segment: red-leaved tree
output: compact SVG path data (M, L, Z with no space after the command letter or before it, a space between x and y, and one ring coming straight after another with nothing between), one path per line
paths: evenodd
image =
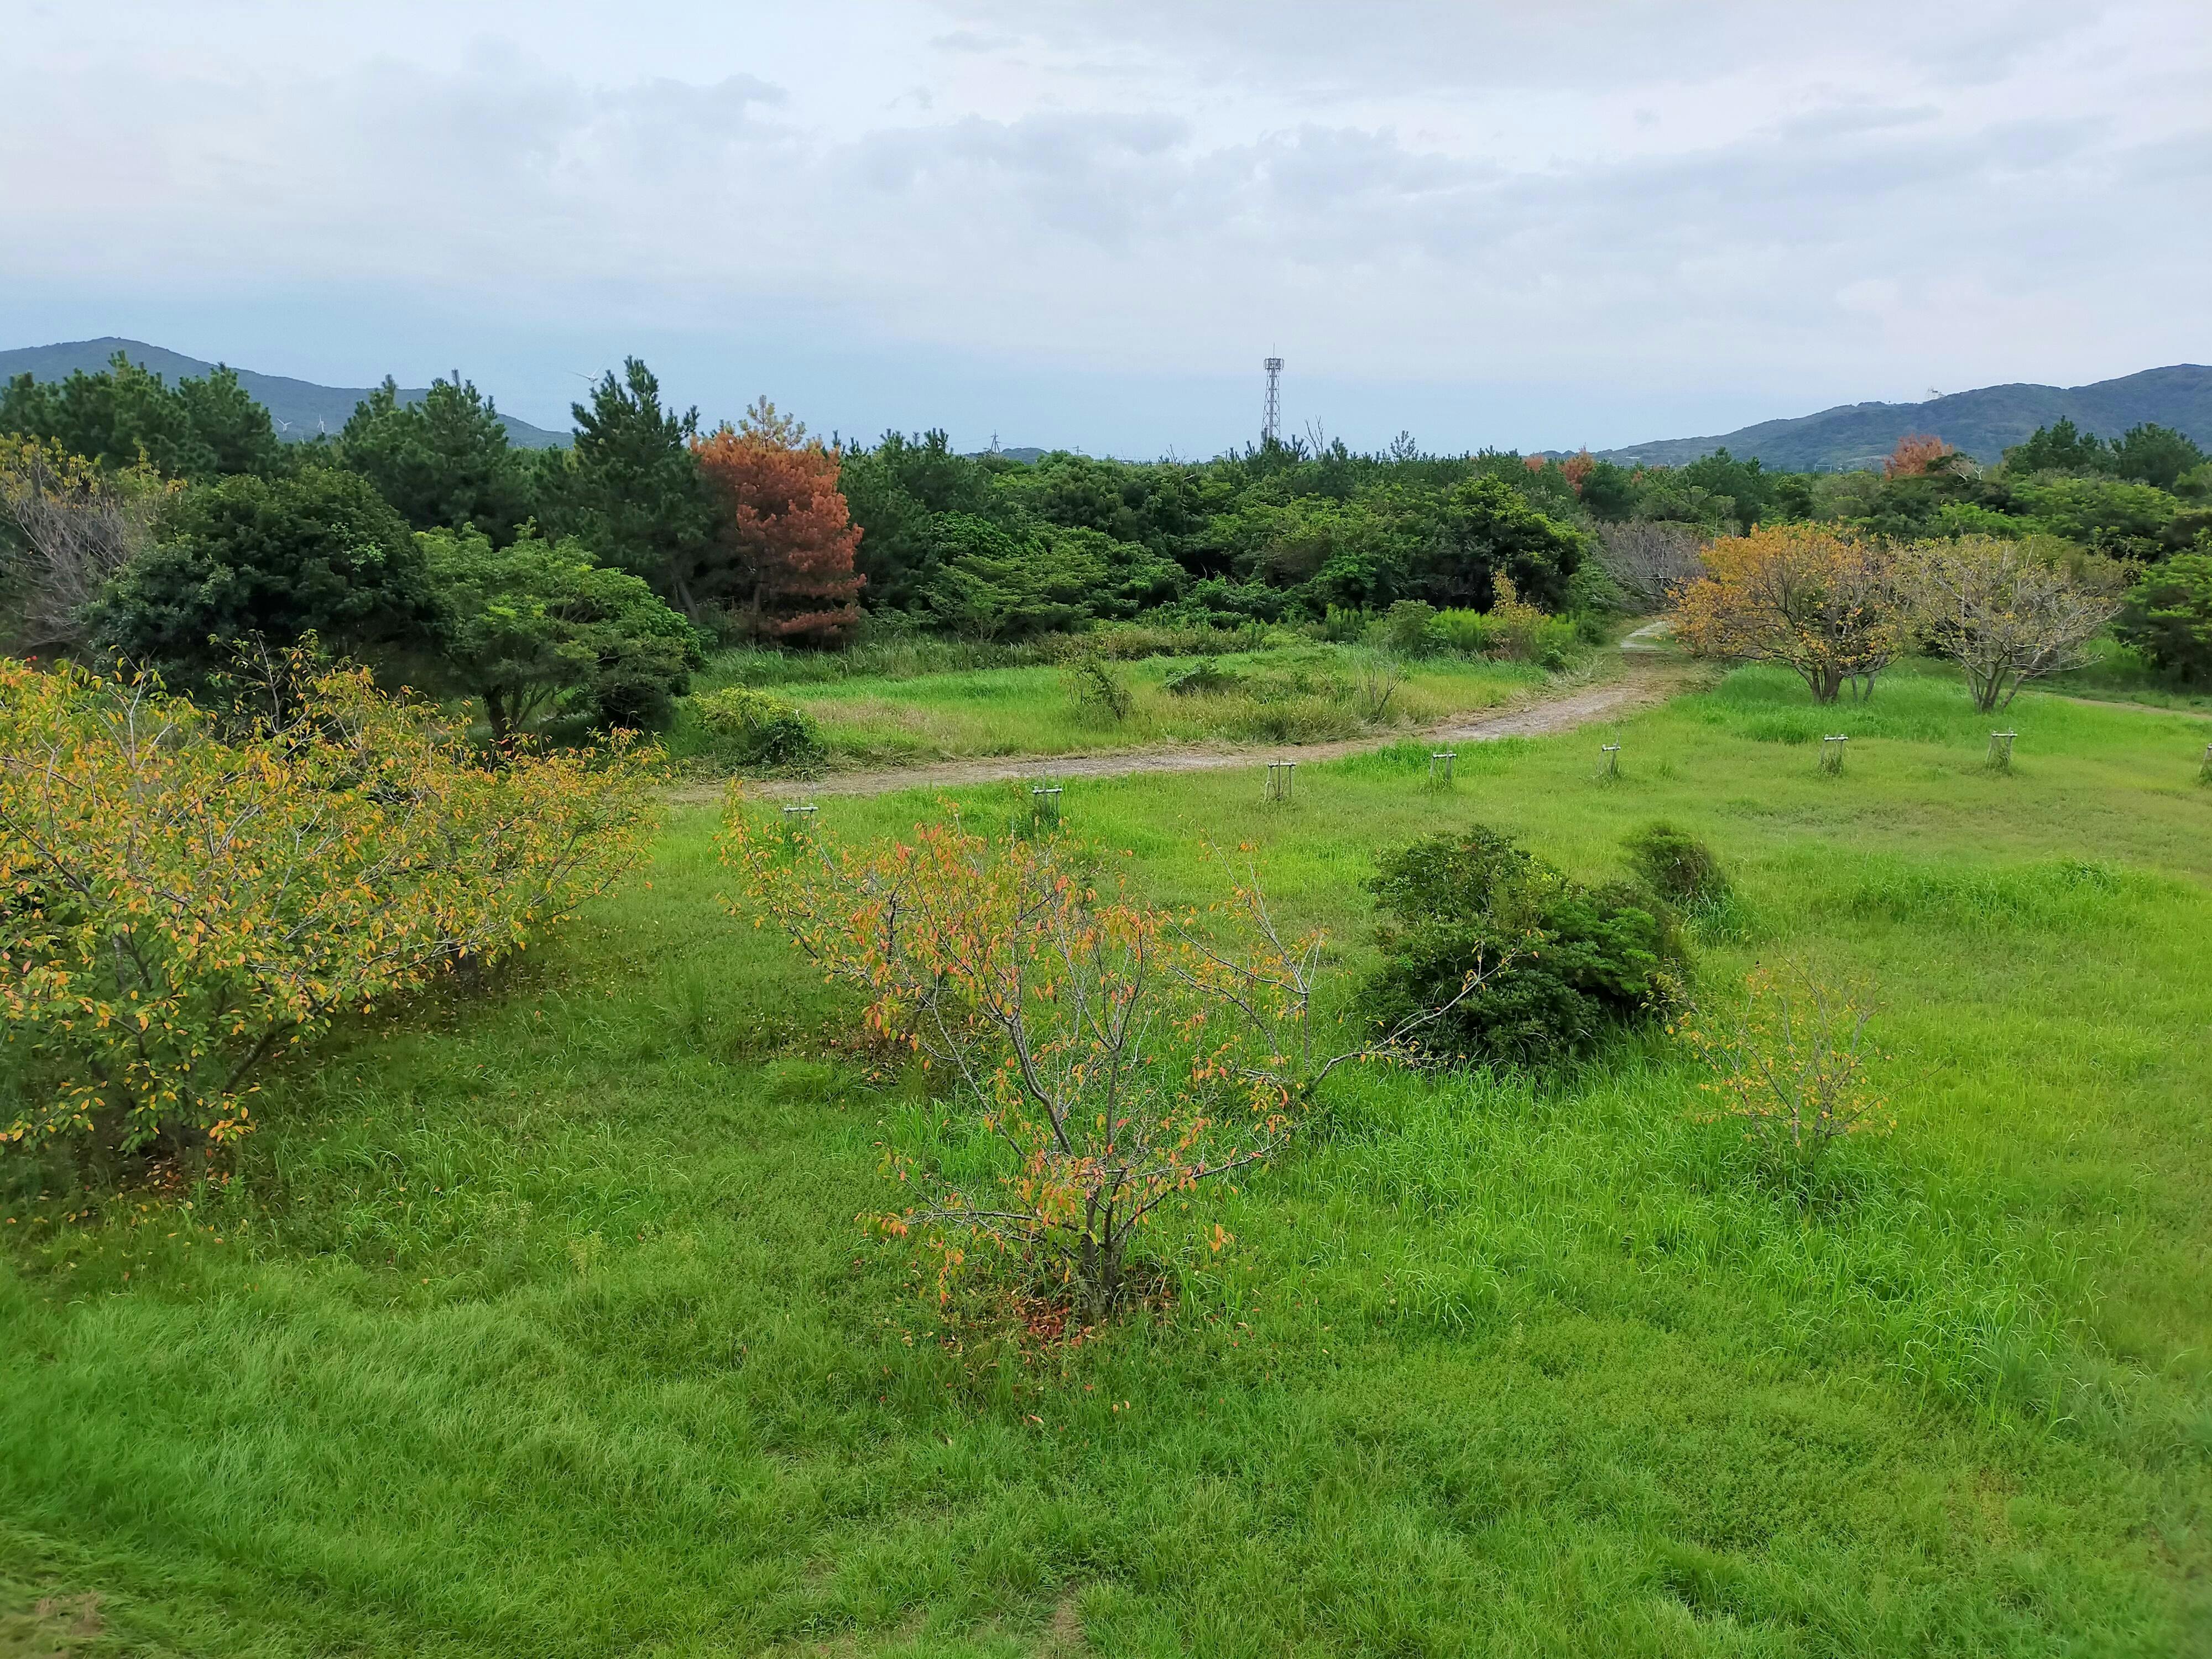
M700 596L731 605L759 637L827 643L838 641L860 619L857 599L865 581L854 561L861 534L838 487L841 452L805 438L804 426L781 416L763 398L736 429L727 425L693 443L702 472L721 509L717 538L722 556Z

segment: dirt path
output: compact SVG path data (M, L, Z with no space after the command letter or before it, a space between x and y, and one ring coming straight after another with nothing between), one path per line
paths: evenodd
M890 769L834 773L815 781L765 780L748 786L751 793L768 799L877 794L909 789L955 787L1029 778L1072 779L1217 769L1260 764L1270 760L1324 761L1412 738L1462 744L1553 734L1600 721L1614 720L1666 700L1687 687L1694 677L1678 661L1631 654L1615 678L1501 709L1458 715L1422 730L1385 732L1346 740L1302 744L1164 744L1095 753L965 757ZM665 798L678 805L718 802L724 790L720 781L676 785Z

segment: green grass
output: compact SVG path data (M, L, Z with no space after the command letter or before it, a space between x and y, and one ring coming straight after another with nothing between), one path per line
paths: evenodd
M1256 769L1071 785L1066 811L1164 900L1212 890L1204 844L1249 841L1283 910L1335 932L1342 983L1368 958L1363 878L1377 846L1480 815L1581 876L1617 873L1622 836L1662 817L1711 842L1741 894L1728 930L1701 943L1705 994L1723 998L1754 959L1789 951L1876 985L1895 1134L1849 1146L1809 1209L1762 1181L1726 1127L1698 1123L1696 1073L1659 1037L1563 1079L1353 1077L1287 1158L1156 1237L1176 1298L1073 1350L938 1341L900 1249L871 1242L854 1218L886 1206L879 1143L958 1141L911 1080L872 1084L837 1048L844 1005L719 904L708 812L678 816L648 877L599 907L495 998L419 1008L277 1078L229 1182L184 1192L33 1195L20 1167L0 1231L0 1642L38 1596L99 1593L107 1651L211 1654L1030 1654L2175 1655L2212 1649L2212 1178L2203 1159L2212 1104L2212 790L2197 785L2198 721L2023 696L2014 774L1984 769L1987 720L1940 673L1888 676L1869 706L1812 711L1793 681L1749 671L1613 730L1463 750L1456 791L1431 794L1417 744L1301 771L1291 805L1264 806ZM836 834L890 834L933 807L918 795L824 804ZM1819 775L1818 737L1853 732L1843 775ZM1595 780L1600 740L1621 743L1621 778ZM1217 1258L1193 1241L1218 1218L1237 1240Z
M2212 714L2212 689L2186 686L2153 668L2137 652L2107 635L2092 643L2093 659L2083 667L2050 678L2049 689L2066 695L2100 701L2128 702Z
M1495 708L1552 678L1530 665L1445 656L1401 664L1406 681L1389 699L1380 720L1368 720L1361 679L1387 661L1367 651L1326 644L1303 644L1205 658L1238 682L1234 689L1207 695L1178 695L1164 689L1169 678L1192 668L1200 658L1164 656L1111 665L1133 692L1133 707L1120 720L1077 697L1064 669L1049 664L943 671L916 677L901 673L851 674L776 687L815 718L835 760L844 764L894 764L934 758L1107 750L1182 741L1317 741L1425 725L1451 714ZM708 741L680 709L668 746L679 761L706 754Z

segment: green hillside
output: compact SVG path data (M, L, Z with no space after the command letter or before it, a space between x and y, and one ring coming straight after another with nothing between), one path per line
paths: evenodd
M1876 465L1908 434L1935 434L1980 460L1994 463L2005 449L2063 416L2087 432L2112 438L2142 422L2152 422L2185 433L2201 443L2212 443L2212 367L2183 363L2071 388L2021 383L1986 387L1912 404L1868 403L1836 407L1803 417L1763 422L1725 434L1657 441L1601 453L1601 458L1626 465L1685 465L1723 447L1738 458L1756 458L1772 469L1792 471L1848 471Z

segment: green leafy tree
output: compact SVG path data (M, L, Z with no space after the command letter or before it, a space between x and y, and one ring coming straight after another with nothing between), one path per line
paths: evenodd
M336 449L342 463L365 476L414 530L470 526L500 544L514 539L517 526L531 516L531 482L526 459L513 447L494 404L456 372L451 380L437 379L422 399L403 404L391 377L359 404L340 434Z
M2207 460L2206 453L2185 434L2153 423L2142 423L2131 428L2112 446L2112 470L2121 477L2172 491L2180 478Z
M1571 526L1535 510L1516 489L1495 477L1466 480L1443 496L1431 538L1418 556L1413 575L1416 594L1443 608L1466 607L1487 611L1497 599L1496 576L1505 574L1522 599L1552 611L1561 610L1568 600L1568 582L1585 556L1585 537Z
M2027 440L2004 451L2002 459L2007 470L2018 477L2044 472L2101 473L2112 471L2113 455L2104 441L2094 434L2081 433L2069 418L2063 416L2048 426L2039 428Z
M2155 560L2169 550L2169 535L2181 510L2177 498L2152 486L2106 477L2039 476L2019 481L2012 489L2014 507L2032 517L2043 531L2112 556Z
M1582 478L1580 490L1583 504L1592 517L1602 522L1624 522L1637 516L1639 493L1634 472L1611 461L1594 458L1589 467Z
M980 461L953 453L947 433L934 429L913 439L889 431L873 448L847 452L839 479L853 519L863 532L854 562L867 582L863 592L870 610L923 610L937 566L937 541L932 525L939 514L956 514L1001 522L1019 518L1018 509L995 495L990 472Z
M1042 458L1035 466L1004 476L999 486L1003 495L1036 520L1065 528L1093 530L1118 542L1137 544L1192 568L1191 545L1203 535L1209 510L1206 492L1196 468L1176 462L1129 465L1057 451Z
M108 468L125 468L143 461L165 476L204 480L230 474L270 475L283 469L283 450L265 409L245 392L234 371L220 366L205 377L188 377L173 386L119 352L96 374L76 371L61 382L39 382L27 374L16 376L0 392L0 430L44 439Z
M1686 484L1706 491L1713 497L1727 497L1735 504L1734 516L1739 524L1748 528L1769 514L1774 495L1775 476L1766 472L1758 458L1735 459L1724 447L1677 470L1679 477Z
M1032 536L1018 536L988 520L964 514L944 514L933 522L937 573L928 593L928 607L949 629L981 639L1016 639L1075 629L1094 619L1124 618L1176 598L1184 579L1180 568L1138 545L1118 542L1092 529L1048 530Z
M550 542L528 532L503 548L474 529L438 529L418 535L430 592L433 646L453 685L482 702L495 740L501 744L532 729L647 729L664 724L702 659L696 631L632 574L601 567L575 539Z
M1635 516L1650 520L1690 525L1711 535L1733 534L1742 515L1735 496L1717 493L1686 476L1684 469L1661 467L1642 471L1638 476Z
M590 404L572 405L576 436L570 450L548 453L541 519L550 532L581 538L601 562L639 575L690 616L698 614L696 591L703 564L715 558L715 515L690 444L700 430L696 408L679 413L663 406L657 380L642 360L626 358L620 377L610 370L593 388Z
M95 638L107 647L188 683L229 665L240 641L254 640L284 647L313 632L331 650L357 655L416 638L427 607L421 556L403 520L363 477L344 471L311 467L289 477L234 477L187 490L164 514L153 546L123 568L92 614Z
M2152 568L2131 590L2114 629L2119 637L2169 674L2194 685L2212 683L2212 533L2199 536L2196 550L2177 556Z

